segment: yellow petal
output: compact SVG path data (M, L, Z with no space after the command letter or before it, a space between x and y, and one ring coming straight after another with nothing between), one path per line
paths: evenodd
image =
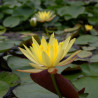
M60 66L64 66L69 64L73 62L77 57L78 56L74 56L73 58L68 61L64 64L62 65L58 65Z
M27 47L28 46L23 45L30 56L36 61L37 61L37 60L34 55L35 54L31 52Z
M17 71L21 72L30 73L38 73L42 71L44 71L39 69L34 69L22 70L17 69Z
M30 63L31 66L37 69L41 69L42 70L46 69L44 66L32 63Z
M74 53L69 57L65 60L60 62L58 65L59 66L66 64L66 62L68 62L70 60L79 53L82 51L80 50L79 50Z
M76 39L74 39L76 38L72 39L68 45L69 46L65 49L64 56L63 54L62 59L65 55L66 57L66 55L72 46Z
M71 36L69 36L63 43L63 44L62 48L65 49L66 49L69 43Z
M47 43L45 37L43 36L41 40L41 45L45 48L47 48Z
M24 55L31 61L37 64L38 64L29 54L27 51L19 47L19 48Z
M51 66L51 62L49 57L46 52L43 51L42 55L42 59L44 64L46 67L50 67Z
M55 61L54 62L53 66L55 66L59 63L62 58L63 53L64 55L64 50L61 50L58 54L58 55Z
M51 21L56 15L52 15L54 16L50 16L52 17L48 19L47 22Z
M40 61L38 50L39 52L39 46L38 48L36 44L33 44L33 48L31 47L30 47L32 52L40 65L41 62Z
M49 40L49 44L52 45L55 39L54 37L54 33L52 34L51 35Z
M49 51L49 56L51 60L52 63L54 55L54 50L53 46L50 46Z
M32 37L33 44L34 44L38 45L36 46L39 47L39 45L37 41L35 40L33 36Z

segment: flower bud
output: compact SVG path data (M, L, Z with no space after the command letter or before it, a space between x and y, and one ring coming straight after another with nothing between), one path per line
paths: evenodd
M37 25L37 19L34 17L30 19L30 25L34 27Z

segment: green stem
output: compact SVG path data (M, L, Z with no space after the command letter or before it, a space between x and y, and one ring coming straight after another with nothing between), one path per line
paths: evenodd
M47 27L47 24L45 22L45 30L47 34L48 37L49 35Z
M51 74L52 81L57 93L59 97L60 98L62 98L61 94L57 85L55 78L53 74Z

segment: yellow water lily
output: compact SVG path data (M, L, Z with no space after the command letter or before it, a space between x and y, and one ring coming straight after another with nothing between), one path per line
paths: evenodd
M86 32L87 31L89 31L93 29L93 26L89 25L85 25Z
M56 15L52 14L54 13L50 11L45 12L47 11L39 11L35 16L39 22L48 22L52 20Z
M32 37L33 42L32 46L29 47L31 48L26 48L28 47L24 45L24 48L26 49L19 48L24 55L31 61L33 62L29 64L31 65L31 66L35 68L36 69L22 70L18 70L18 71L31 73L35 73L40 72L44 70L48 69L48 72L52 73L53 71L53 73L57 72L56 66L63 66L68 64L72 62L77 56L77 54L81 51L79 50L77 51L67 58L68 59L63 60L63 59L67 54L70 49L75 41L75 38L71 40L71 36L69 36L66 40L62 42L58 42L56 38L55 39L54 34L52 34L50 38L48 44L46 41L45 37L43 36L41 40L41 44L39 45L36 40Z

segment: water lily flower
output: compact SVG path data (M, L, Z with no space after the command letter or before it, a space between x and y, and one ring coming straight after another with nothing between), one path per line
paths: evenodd
M86 32L87 31L89 31L93 29L93 26L89 25L85 25Z
M37 19L37 21L42 22L48 22L52 20L56 15L52 14L54 13L50 11L45 12L47 11L39 11L35 16Z
M80 50L77 51L67 58L68 59L63 60L63 59L67 54L70 49L75 41L75 38L71 40L71 36L68 37L65 41L59 42L57 40L54 36L54 34L52 34L50 38L48 44L46 41L45 37L43 36L41 40L41 44L39 45L36 40L32 37L33 42L32 46L29 47L31 48L26 48L28 47L24 45L24 48L26 49L19 48L24 55L31 61L33 62L29 64L31 65L31 66L35 68L36 69L21 70L17 70L21 72L33 73L37 73L47 69L49 70L47 71L53 74L54 74L58 71L56 67L57 66L62 66L66 65L70 63L75 59L76 59L77 55L80 51Z

